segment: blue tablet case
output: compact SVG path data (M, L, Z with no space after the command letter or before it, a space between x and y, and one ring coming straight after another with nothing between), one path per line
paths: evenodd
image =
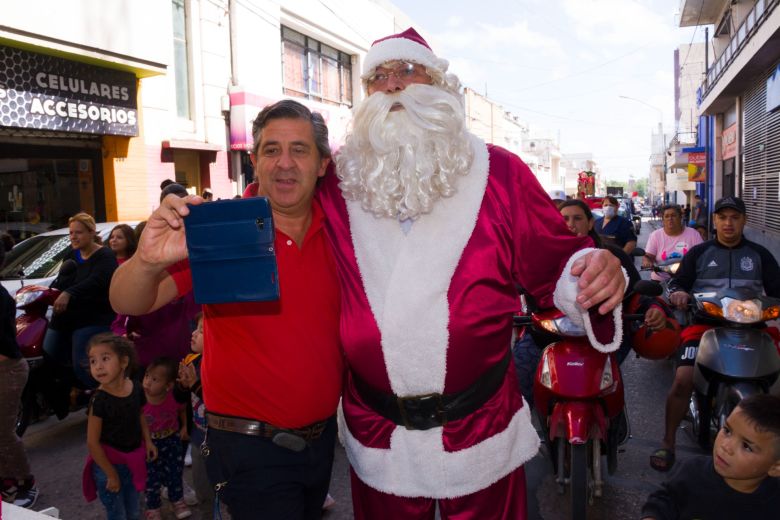
M251 198L224 200L189 206L190 214L184 218L185 229L195 300L199 304L270 301L279 299L278 273L274 245L274 229L270 204L264 196Z

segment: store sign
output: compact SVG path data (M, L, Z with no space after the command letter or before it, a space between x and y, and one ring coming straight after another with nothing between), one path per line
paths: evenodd
M107 135L138 136L136 81L135 74L105 68L0 45L0 122L0 126Z
M736 156L737 152L737 124L735 123L724 130L723 129L721 143L722 160L726 160Z
M706 182L706 152L704 147L697 147L695 148L684 148L682 153L687 153L688 157L687 161L688 179L689 182Z
M766 85L766 112L771 112L780 108L780 65L778 65L774 72L770 76L767 80Z

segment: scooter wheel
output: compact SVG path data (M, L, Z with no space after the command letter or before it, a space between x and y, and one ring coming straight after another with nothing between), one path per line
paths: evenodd
M571 508L571 518L574 520L585 520L587 515L588 493L588 485L587 481L588 471L588 450L590 443L586 444L570 444L571 455L570 478Z
M693 397L696 401L698 414L698 418L694 418L696 441L703 450L708 451L711 449L711 434L712 410L710 401L707 396L696 391Z

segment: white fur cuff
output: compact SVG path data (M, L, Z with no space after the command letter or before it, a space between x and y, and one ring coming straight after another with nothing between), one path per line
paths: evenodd
M575 301L579 293L578 282L579 278L571 274L572 265L575 261L591 252L596 251L596 248L588 248L575 252L567 262L556 285L553 298L555 306L569 317L574 323L585 328L588 338L595 349L604 353L610 353L619 349L622 339L622 305L617 305L612 312L614 323L614 334L611 342L604 344L598 341L594 333L588 311ZM627 286L628 278L626 271L621 267L622 272Z

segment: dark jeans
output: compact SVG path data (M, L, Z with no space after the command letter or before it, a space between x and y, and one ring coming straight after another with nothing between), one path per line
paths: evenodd
M132 474L126 465L114 465L119 475L121 487L118 493L110 492L106 489L107 477L105 473L97 464L93 464L93 474L99 498L106 509L107 515L107 520L138 520L140 516L139 494L133 485Z
M106 325L96 325L66 331L47 329L44 341L44 351L61 367L72 366L76 378L87 388L97 388L97 382L91 377L86 349L89 341L96 334L109 331L110 327Z
M297 452L275 445L271 439L235 433L209 428L205 444L209 447L205 457L206 467L211 484L218 489L218 497L226 503L233 520L275 520L320 519L322 514L322 506L328 491L334 454L336 431L335 418L331 418L321 437L311 442L303 451Z
M533 388L537 367L541 358L542 348L538 347L529 333L527 331L518 338L512 347L512 353L520 391L523 396L532 408L534 404L533 392Z
M182 480L183 464L182 444L178 432L161 439L153 439L153 444L158 448L158 457L153 461L147 462L146 503L147 509L159 509L161 505L161 489L165 486L168 490L168 498L172 504L178 501L183 497Z

